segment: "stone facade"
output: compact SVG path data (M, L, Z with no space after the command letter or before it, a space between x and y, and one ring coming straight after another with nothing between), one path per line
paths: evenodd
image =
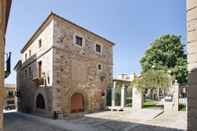
M72 103L82 96L83 101L82 103L84 112L93 112L103 110L105 106L106 89L112 81L112 63L113 65L112 51L113 43L81 27L53 13L52 12L21 51L22 55L22 60L16 65L17 77L17 88L19 95L18 103L19 111L37 113L47 116L52 117L55 112L62 114L66 116L71 114L73 108L79 106L81 103ZM41 110L37 108L36 100L39 93L43 96L46 108ZM37 79L39 72L38 62L42 61L42 77L44 81L44 84L38 84ZM100 48L96 50L98 44ZM73 98L75 94L77 96L74 98ZM79 41L79 44L75 43ZM41 47L39 48L40 43Z
M197 72L197 25L197 1L195 0L187 0L187 34L188 40L187 44L188 52L188 67L190 83L188 90L188 131L196 131L197 129L197 90L197 78L196 80Z
M4 94L4 87L3 89L4 85L4 58L5 42L5 36L7 25L9 14L11 4L11 0L1 0L0 3L0 131L3 130L3 110Z

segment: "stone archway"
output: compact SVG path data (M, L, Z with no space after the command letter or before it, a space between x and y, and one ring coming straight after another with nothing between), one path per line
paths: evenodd
M46 108L45 104L45 100L43 96L44 95L38 94L36 98L36 108L39 109L45 109Z
M38 112L46 113L48 110L48 101L46 91L43 89L41 88L37 90L34 95L34 101L33 112L40 113Z
M80 93L76 93L72 95L71 98L71 113L75 113L84 112L85 108L84 110L84 96Z

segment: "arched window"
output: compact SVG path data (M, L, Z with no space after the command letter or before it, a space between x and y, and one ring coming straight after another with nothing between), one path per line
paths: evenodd
M45 109L45 102L44 97L40 94L39 93L36 99L36 107L39 109Z

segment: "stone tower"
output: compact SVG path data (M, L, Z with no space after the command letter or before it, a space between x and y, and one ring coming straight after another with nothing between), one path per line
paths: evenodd
M112 67L113 61L112 57L113 55L112 48L114 44L108 40L84 28L53 13L51 13L30 39L21 51L21 61L16 65L17 77L17 89L19 94L18 103L19 111L38 114L44 116L51 117L58 113L60 117L82 112L82 113L99 111L105 109L105 104L106 90L108 86L112 81Z

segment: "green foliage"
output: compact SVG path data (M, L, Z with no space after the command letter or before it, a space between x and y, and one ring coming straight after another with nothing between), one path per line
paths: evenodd
M186 54L184 50L184 46L185 45L181 44L180 36L170 35L164 35L154 41L150 46L150 47L145 53L144 57L142 58L140 62L142 67L142 71L143 73L146 72L151 69L158 70L171 71L171 75L174 75L178 82L181 84L187 83L187 58Z
M164 106L162 105L157 105L158 101L153 100L149 99L145 99L144 101L143 108L154 108L152 107L162 108Z
M186 111L186 105L182 104L179 104L179 111Z
M162 70L149 70L147 71L143 73L142 73L140 77L134 79L132 83L134 87L138 88L143 91L145 91L147 89L158 89L156 88L164 89L169 87L172 80L172 79L168 74L168 73Z

